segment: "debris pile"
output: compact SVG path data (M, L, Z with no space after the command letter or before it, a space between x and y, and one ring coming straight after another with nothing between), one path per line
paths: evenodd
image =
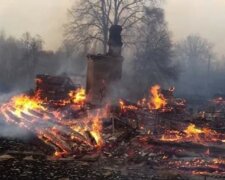
M12 98L7 102L1 105L0 110L1 117L6 123L18 126L27 130L34 134L36 140L30 140L29 143L36 142L34 145L40 154L41 152L46 162L53 159L58 161L68 159L72 162L78 161L87 161L92 163L88 165L92 169L95 167L104 172L103 167L111 167L110 172L107 172L109 176L117 174L120 179L129 176L129 179L137 179L141 176L143 179L149 177L156 177L164 171L172 171L178 173L175 175L166 175L182 179L179 174L187 174L190 176L194 176L198 175L225 178L225 139L224 130L225 126L224 119L222 118L224 103L223 99L216 99L211 101L211 105L215 107L211 117L217 117L213 119L206 117L206 112L201 114L190 114L187 110L185 100L174 97L173 93L175 89L163 90L158 85L151 87L149 97L144 98L135 103L120 99L117 104L110 104L98 107L86 102L86 97L85 90L78 86L71 85L70 80L60 79L58 85L53 85L56 79L48 76L39 76L37 80L37 88L33 93L19 95ZM7 147L1 151L5 155L14 157L17 153L11 153ZM33 153L25 156L39 157L40 155ZM20 155L28 150L18 150ZM57 94L57 98L52 98L51 93ZM52 86L51 91L45 86ZM55 87L61 86L61 90ZM46 87L49 91L44 91ZM217 127L219 122L220 128Z

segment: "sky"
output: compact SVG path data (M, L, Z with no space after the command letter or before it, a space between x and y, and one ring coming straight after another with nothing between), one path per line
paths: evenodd
M49 50L56 50L60 45L62 41L63 37L63 26L67 21L67 9L71 7L73 0L0 0L0 30L2 30L8 35L19 37L25 32L29 32L33 35L39 34L43 38L45 42L44 47Z
M25 32L30 32L34 35L39 34L45 40L45 48L51 50L56 50L60 45L63 39L63 26L67 21L67 9L71 7L73 3L78 0L0 0L0 30L4 30L8 36L9 35L20 37ZM164 6L166 15L166 19L168 23L169 29L172 33L173 41L175 42L183 39L190 34L197 34L207 39L215 45L215 52L224 55L225 37L225 0L164 0Z

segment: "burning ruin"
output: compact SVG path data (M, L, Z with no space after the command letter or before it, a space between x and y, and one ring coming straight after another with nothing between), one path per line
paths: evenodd
M52 154L55 158L72 157L76 159L81 159L87 154L103 153L106 159L108 158L117 157L118 149L114 146L121 146L121 156L125 155L126 159L132 159L135 157L142 157L143 162L153 163L155 168L159 165L164 168L175 169L179 172L191 173L193 175L216 175L224 178L224 150L225 136L222 130L211 128L210 125L202 120L192 120L190 114L187 114L185 100L177 99L173 96L174 87L166 91L161 89L159 85L151 87L149 97L140 100L136 103L132 103L126 100L119 100L117 105L109 104L105 106L95 107L86 101L85 88L77 87L73 90L68 90L67 95L54 101L41 91L38 87L36 91L23 94L13 97L7 102L1 105L0 111L2 119L9 124L13 124L26 129L33 133L52 150ZM37 86L40 86L41 80L37 79Z
M63 92L60 92L60 86L57 86L56 91L52 90L51 93L44 91L40 88L45 85L49 86L49 79L59 79L59 83L63 78L59 78L47 76L37 76L37 87L35 91L29 95L27 94L18 95L9 100L9 102L1 106L1 114L7 123L12 123L29 130L34 133L42 140L49 145L54 147L55 151L55 155L59 156L61 154L70 154L80 150L82 146L88 151L100 146L102 145L101 132L101 127L100 118L104 117L104 112L90 112L85 116L80 114L88 113L84 109L86 98L85 90L79 87L74 89L67 89L67 95L65 91L68 84L64 84ZM44 80L48 79L48 84L44 84ZM81 118L78 120L74 120L74 118ZM69 79L65 78L65 82ZM78 112L83 110L83 112Z
M149 89L149 96L134 102L120 98L116 103L105 103L104 99L107 95L108 88L112 82L118 81L122 75L122 63L123 59L121 52L122 43L120 37L121 29L117 26L111 29L111 34L116 36L115 41L112 36L109 43L110 49L108 55L89 55L88 59L87 88L74 84L69 77L58 77L46 75L38 75L36 79L36 86L35 90L12 97L8 102L3 103L0 107L0 115L2 120L7 124L12 124L29 131L34 134L39 140L45 144L50 153L45 155L51 156L56 159L72 158L73 161L77 160L82 161L88 160L104 163L105 166L114 167L113 172L108 174L105 178L116 172L121 172L122 167L126 167L126 171L132 174L135 168L142 173L143 179L150 177L150 174L157 174L157 176L163 176L161 171L176 171L176 175L168 173L165 175L166 179L181 179L180 174L195 175L225 178L225 139L224 130L225 124L224 111L224 99L220 97L210 101L215 110L212 112L202 111L196 114L189 113L186 100L174 96L175 87L164 90L158 84Z

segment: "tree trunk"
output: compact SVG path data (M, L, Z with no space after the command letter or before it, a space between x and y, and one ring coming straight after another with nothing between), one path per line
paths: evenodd
M107 49L108 35L108 20L106 14L106 5L105 0L102 0L101 5L102 17L103 37L104 40L103 45L103 53L105 54L107 53Z
M103 30L106 32L104 32L104 36L103 49L103 53L106 54L107 52L108 38L108 29Z

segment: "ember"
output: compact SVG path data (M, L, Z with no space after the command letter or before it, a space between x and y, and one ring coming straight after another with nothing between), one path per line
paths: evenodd
M184 131L166 131L166 133L162 136L161 140L166 141L186 142L184 141L188 142L188 141L200 143L218 142L219 141L223 142L223 140L225 137L224 135L216 132L216 131L206 128L197 128L194 124L190 124Z
M211 101L217 105L225 105L225 99L222 97L219 97L215 98Z

